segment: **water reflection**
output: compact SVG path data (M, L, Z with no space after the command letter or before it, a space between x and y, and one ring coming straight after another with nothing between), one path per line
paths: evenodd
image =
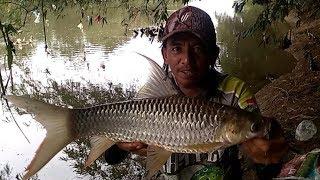
M283 74L291 71L295 65L295 61L292 55L279 48L281 42L264 42L265 38L260 33L256 33L251 36L244 39L239 38L239 34L247 29L255 20L253 17L259 12L259 8L251 7L249 5L249 10L243 12L241 17L233 16L235 17L223 16L217 17L218 22L217 33L218 39L221 51L219 61L224 72L231 74L247 82L253 91L256 92L266 84ZM277 26L272 29L277 37L273 37L273 40L282 38L287 33L289 26L284 23Z
M262 10L260 6L249 3L248 2L241 14L234 14L234 10L232 7L234 0L218 1L203 0L190 3L192 5L199 7L207 12L211 17L217 30L217 38L220 49L220 56L218 60L218 66L221 71L237 77L247 82L253 92L257 92L261 88L269 82L283 74L290 72L296 64L293 56L279 48L281 42L270 42L267 44L263 42L263 37L261 32L253 34L253 35L244 39L238 37L238 35L248 29L248 27L254 23L257 17L257 14ZM272 40L280 39L285 36L289 29L289 24L284 23L278 24L268 31L273 31L275 36Z
M140 85L148 75L146 68L147 63L135 52L139 52L158 60L162 58L159 50L160 44L155 41L151 44L148 38L144 37L135 39L123 35L123 28L116 19L112 28L112 21L108 29L103 29L99 27L90 27L82 32L73 24L72 15L55 23L51 23L48 29L49 54L44 51L44 45L41 35L41 28L37 24L27 27L26 33L20 35L22 40L33 36L33 44L23 45L16 59L16 63L13 67L15 89L13 93L18 94L31 94L36 98L45 100L51 103L76 107L84 107L89 105L123 100L132 96L133 92L132 81ZM89 148L85 141L77 141L52 159L38 174L40 179L89 179L93 177L100 179L130 178L130 175L141 176L143 170L134 159L128 159L117 167L109 166L100 160L86 170L82 169L83 162L86 157ZM0 138L1 145L0 168L8 164L13 168L10 178L23 171L32 158L34 153L44 137L46 131L28 115L20 115L14 113L17 120L22 126L23 130L31 140L31 144L28 144L18 131L14 124L7 122L10 116L6 109L1 109ZM145 47L149 47L147 52ZM122 85L118 85L121 81Z
M36 151L37 147L41 142L44 137L45 132L39 124L35 123L30 115L15 116L17 120L20 124L27 124L22 126L23 129L31 139L31 144L28 144L22 135L18 132L17 128L14 123L8 123L3 121L4 117L9 117L8 113L1 116L0 127L1 125L1 132L0 139L1 145L0 149L1 153L0 160L0 169L7 164L12 168L11 177L7 179L12 179L19 173L23 172L26 166L31 160L35 151ZM71 172L74 171L65 163L58 161L58 156L64 155L60 152L59 155L53 158L53 163L49 164L42 169L44 170L38 174L41 179L50 179L55 173L57 178L65 179L66 178L71 178L75 175ZM65 172L62 175L61 172Z
M127 160L117 166L112 166L108 165L101 159L97 160L93 165L86 169L84 169L83 165L89 151L90 147L89 143L87 139L81 139L70 145L51 160L38 174L41 179L54 179L58 178L67 179L91 179L92 176L95 179L114 179L118 177L129 177L134 175L138 177L144 172L137 158ZM84 86L79 83L68 81L63 84L59 84L51 79L48 79L49 88L45 88L40 81L26 81L16 87L15 94L19 94L23 91L28 91L26 86L32 86L32 89L40 90L29 92L33 98L41 99L51 104L62 105L70 107L82 107L91 106L95 104L102 104L108 102L122 101L132 98L134 94L134 89L124 91L121 86L109 83L108 88L91 84ZM14 115L20 123L24 124L23 129L31 138L31 144L27 144L21 136L17 136L14 124L1 121L2 128L4 128L0 137L1 147L2 154L6 154L6 156L1 156L0 161L9 164L14 164L14 169L13 174L23 172L24 167L31 160L34 153L45 135L45 130L37 123L33 119L31 115L19 111ZM10 116L8 111L4 110L5 114L1 118ZM8 135L11 139L7 139ZM75 171L77 175L73 174Z
M143 84L148 75L147 62L135 52L138 52L150 57L162 64L160 49L161 44L156 40L151 43L148 37L144 36L135 38L124 35L125 31L120 24L123 10L108 12L111 18L104 27L97 24L90 26L84 25L83 32L78 28L79 16L70 9L64 19L57 20L51 17L48 22L48 38L49 54L45 52L41 24L32 24L21 34L17 38L28 40L32 37L32 43L23 46L18 52L13 68L14 76L14 94L32 94L34 98L42 99L50 103L72 107L83 107L94 104L99 104L128 99L132 97L136 89ZM291 57L271 47L258 47L260 37L254 37L244 40L237 41L236 34L247 26L244 22L253 17L252 12L256 13L256 9L250 7L245 16L234 16L232 6L233 0L219 1L201 0L189 4L205 9L211 16L217 28L219 45L221 49L220 62L223 71L239 77L250 83L255 91L267 82L265 76L277 76L289 71L293 66ZM130 179L129 174L139 179L143 171L135 159L128 159L117 167L109 166L100 159L85 172L82 168L83 162L89 149L86 139L74 143L54 157L39 173L39 179L77 179L81 177L85 179L96 178L119 178ZM18 132L14 124L6 122L10 116L4 106L0 106L1 117L0 145L0 167L4 167L7 162L13 169L12 174L21 173L30 161L37 147L43 139L45 132L41 126L33 120L32 116L15 112L15 116L31 140L29 145ZM149 25L146 20L136 21L136 27L145 27ZM216 12L225 14L216 17Z

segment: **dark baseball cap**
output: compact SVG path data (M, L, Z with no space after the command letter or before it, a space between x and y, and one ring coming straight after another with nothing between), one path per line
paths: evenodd
M216 46L216 35L214 26L210 16L204 11L198 8L191 6L186 6L176 11L167 19L162 38L161 37L162 42L163 42L171 36L177 33L184 32L189 32L193 34L199 38L207 47L208 49L215 48Z

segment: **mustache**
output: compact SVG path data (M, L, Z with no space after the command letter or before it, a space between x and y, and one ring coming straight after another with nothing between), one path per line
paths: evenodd
M196 68L188 67L182 67L177 70L181 71L185 71L196 72Z
M183 71L194 71L195 69L195 68L189 65L181 65L177 67L178 70Z

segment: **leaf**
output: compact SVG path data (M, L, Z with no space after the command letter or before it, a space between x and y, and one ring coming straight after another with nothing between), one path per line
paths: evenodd
M189 0L182 0L182 3L185 5L189 3Z

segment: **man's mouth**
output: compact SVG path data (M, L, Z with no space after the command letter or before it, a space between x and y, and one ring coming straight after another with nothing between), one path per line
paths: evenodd
M183 75L184 76L188 78L192 77L193 75L194 77L194 72L191 70L184 70L180 71Z
M193 73L191 71L187 70L183 71L182 72L186 75L191 76Z

